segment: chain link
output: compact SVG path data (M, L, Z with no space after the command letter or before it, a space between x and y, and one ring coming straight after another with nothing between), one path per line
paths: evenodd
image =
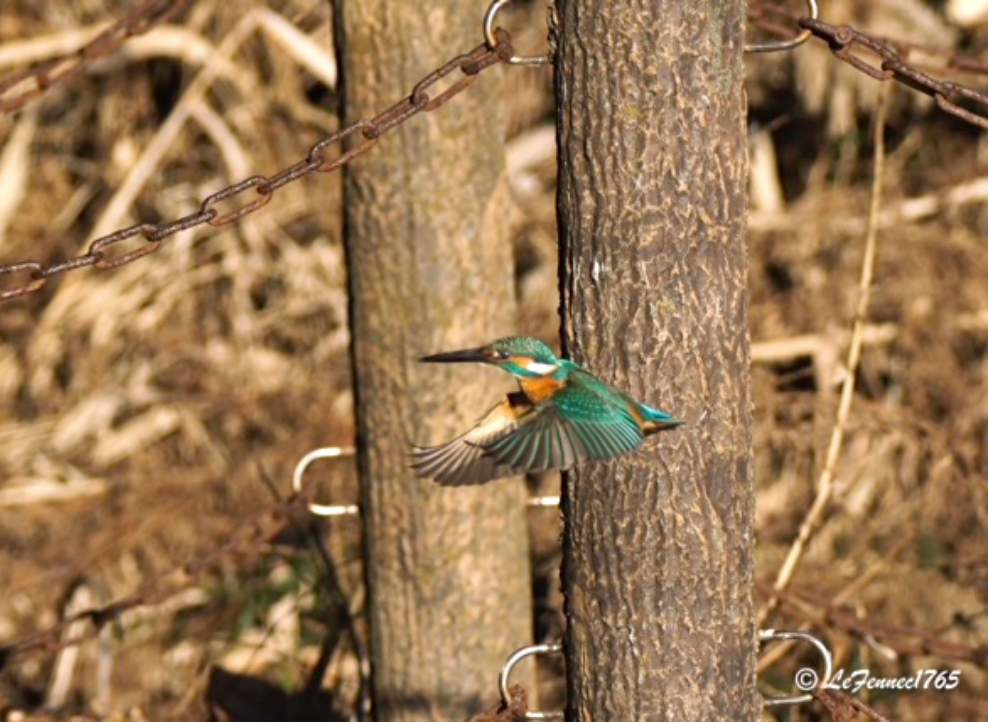
M408 96L371 119L362 119L320 140L311 147L305 158L271 176L256 175L216 192L203 200L198 210L176 220L161 224L139 223L94 240L84 254L58 264L44 265L34 260L0 265L0 277L26 273L27 280L0 293L0 302L39 291L51 277L85 267L107 270L131 263L158 250L166 239L178 232L207 224L214 227L226 226L258 210L270 202L277 190L310 174L331 172L348 163L374 146L382 136L420 113L433 111L473 84L480 72L513 56L509 33L499 28L496 32L497 45L491 47L483 43L470 52L455 57L420 80ZM107 254L108 248L139 237L143 239L143 245L112 257ZM429 94L430 89L458 69L463 75L432 98ZM326 152L332 147L343 147L352 135L363 139L331 160ZM216 208L220 203L235 203L234 209L222 213Z

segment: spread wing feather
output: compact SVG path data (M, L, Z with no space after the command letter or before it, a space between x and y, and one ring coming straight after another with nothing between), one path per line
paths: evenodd
M431 477L444 486L477 485L496 479L528 472L539 472L551 469L568 469L583 461L609 459L636 449L643 441L642 429L621 396L588 375L574 374L569 384L546 401L533 406L523 394L513 394L496 406L471 430L447 443L431 447L413 447L410 464L418 477Z
M510 396L487 413L476 426L460 436L446 443L430 447L413 446L410 465L418 477L433 478L442 486L478 485L492 480L522 473L525 468L490 457L486 452L486 447L492 442L517 428L516 409L519 400Z
M597 460L613 458L632 450L641 444L643 436L637 421L622 405L615 404L577 387L566 387L553 396L551 403L542 403L520 419L516 427L493 440L487 447L486 454L497 463L530 471L541 471L558 468L567 469L580 462L590 459Z

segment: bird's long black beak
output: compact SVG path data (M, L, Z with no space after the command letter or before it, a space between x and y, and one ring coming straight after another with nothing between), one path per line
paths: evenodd
M490 363L490 357L481 350L483 349L477 348L440 353L421 357L419 361L429 363Z

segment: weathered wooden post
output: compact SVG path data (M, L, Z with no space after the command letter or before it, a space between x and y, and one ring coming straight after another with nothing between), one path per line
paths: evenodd
M469 375L478 370L417 364L420 354L477 345L514 330L513 255L501 221L504 209L503 135L497 74L491 72L440 112L419 116L389 134L373 151L347 167L345 188L347 249L352 299L352 329L367 555L376 719L459 721L488 706L496 691L497 673L509 653L532 638L531 601L524 487L516 480L481 488L443 489L431 481L414 478L408 466L407 442L436 442L468 427L496 397ZM347 121L371 116L405 94L428 72L479 42L485 0L342 0L337 6Z
M745 4L740 0L560 0L556 65L560 168L559 210L564 331L573 357L642 400L686 418L689 426L647 442L644 450L610 463L590 465L569 475L564 494L564 588L566 593L569 718L577 720L754 720L760 713L754 682L755 629L752 596L753 502L745 239L746 193L745 107L742 54Z

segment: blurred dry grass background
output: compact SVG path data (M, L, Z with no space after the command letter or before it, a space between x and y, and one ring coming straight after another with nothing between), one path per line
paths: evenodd
M315 446L352 443L345 272L340 232L340 177L329 174L285 187L268 207L228 230L179 233L153 257L110 272L80 271L0 310L0 636L5 642L56 621L70 609L112 601L166 570L218 547L244 517L284 493L295 461ZM832 505L795 578L794 587L849 607L865 620L906 625L972 648L988 642L988 196L978 183L988 167L988 148L981 134L900 90L893 99L882 233L866 343ZM198 1L174 24L146 35L18 114L0 118L0 258L56 261L77 254L90 238L133 222L167 220L195 210L201 198L238 179L284 168L336 126L335 69L328 4L311 0ZM832 427L857 293L871 164L868 118L878 88L816 47L750 62L749 93L752 107L751 332L755 347L758 576L774 577L812 500ZM10 664L0 675L0 708L11 718L46 705L87 718L109 715L122 719L258 719L289 708L300 717L326 703L345 716L359 703L359 663L351 640L330 646L345 606L359 615L363 597L358 523L345 518L320 527L348 599L326 592L327 567L317 548L298 534L252 558L231 558L206 579L164 605L127 614L121 624L72 656L36 656ZM551 75L545 71L512 70L507 149L521 330L558 342ZM888 677L926 668L961 669L959 690L861 695L896 720L988 720L988 677L982 664L895 653L893 640L816 624L844 667L865 666ZM50 7L25 0L4 0L0 10L0 76L47 51L36 39L73 48L95 27L133 6L122 0L87 0ZM893 36L981 50L985 32L949 25L940 3L827 3L823 17ZM531 511L539 639L561 633L556 512ZM320 498L349 503L358 498L353 470L345 459L316 467ZM538 48L545 28L540 3L528 2L515 14L518 46ZM764 672L764 679L786 689L795 669L814 660L799 649ZM784 606L771 625L790 629L812 621L813 604ZM560 702L548 664L543 706ZM779 719L826 719L807 707ZM532 484L548 491L559 481L550 477Z

